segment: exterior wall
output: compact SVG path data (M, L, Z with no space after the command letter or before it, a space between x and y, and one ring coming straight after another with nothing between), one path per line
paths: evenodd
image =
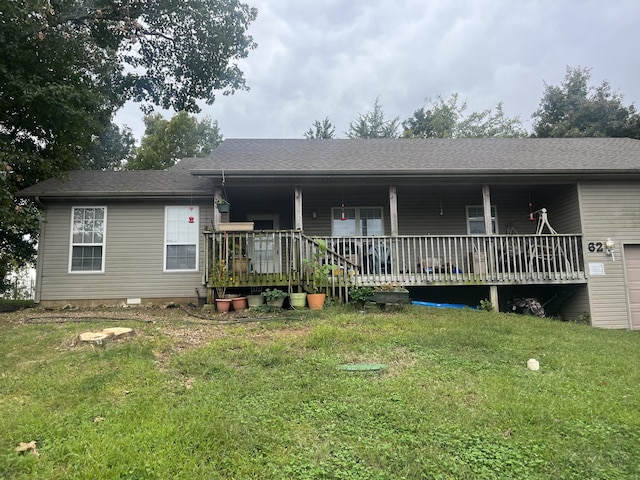
M471 185L423 186L397 186L399 235L467 235L466 206L482 205L482 188L480 184ZM534 200L533 209L547 208L551 225L560 233L581 233L578 196L575 184L532 186L490 185L491 203L497 207L498 234L515 233L507 231L507 224L519 234L534 234L538 222L529 221L529 202ZM339 207L344 200L345 206L383 207L385 235L390 235L390 219L388 186L354 186L342 188L331 188L303 187L303 199L304 207L303 218L305 234L331 237L331 207ZM317 218L312 218L312 212L316 212Z
M605 328L630 328L630 321L622 246L626 244L640 244L640 186L637 182L622 181L613 183L593 182L580 182L579 193L583 224L585 264L604 265L604 275L591 275L587 267L591 321L594 326ZM590 243L605 242L608 237L615 241L615 260L604 252L590 252L588 247Z
M201 235L199 239L199 270L195 272L163 272L164 248L164 218L166 205L182 205L186 203L169 200L165 202L138 202L134 204L122 202L79 201L72 203L52 203L47 205L44 240L45 244L39 262L40 277L38 278L39 300L44 303L76 302L80 304L95 303L117 303L132 298L140 298L143 302L152 299L172 299L183 298L188 301L197 300L196 288L202 288L204 261L204 242ZM68 273L71 221L71 210L73 206L107 206L107 220L104 273ZM200 229L211 222L213 213L211 205L200 205Z

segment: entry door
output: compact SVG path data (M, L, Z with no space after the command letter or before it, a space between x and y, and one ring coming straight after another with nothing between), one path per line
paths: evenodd
M279 229L278 215L249 215L248 220L254 222L254 227L255 235L250 247L250 256L253 270L258 273L280 273L282 269L280 255L280 247L277 235L273 233L259 233L262 231L270 231Z
M636 330L640 329L640 245L626 245L624 248L626 275L631 318L631 325L632 329Z

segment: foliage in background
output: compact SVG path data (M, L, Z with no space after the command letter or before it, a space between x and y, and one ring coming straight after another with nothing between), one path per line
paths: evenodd
M256 10L236 0L133 0L88 2L80 0L46 1L3 1L0 28L0 278L14 267L23 265L33 258L38 226L38 214L35 205L13 197L18 190L79 167L92 168L99 155L87 164L94 143L109 127L114 112L128 100L179 110L198 112L197 101L201 99L212 104L216 92L227 94L246 88L243 76L236 63L255 47L253 39L244 33L257 14Z
M171 167L180 159L194 157L205 157L217 146L223 141L216 121L206 118L200 121L194 116L190 116L186 111L180 111L169 120L164 119L159 113L145 116L144 121L146 128L140 147L135 150L135 156L126 163L125 168L129 170L162 170Z
M100 135L94 138L85 159L78 165L78 169L91 170L117 170L122 169L126 162L130 160L133 154L135 147L135 139L130 128L125 126L121 130L118 125L111 123L102 131Z
M399 116L392 119L386 119L378 98L376 98L374 105L373 110L364 114L360 114L355 120L350 123L348 131L346 132L347 138L354 139L387 138L396 138L400 135L398 132L400 127Z
M573 68L567 67L565 78L560 87L546 84L539 108L532 116L535 120L533 136L538 137L627 137L640 139L640 117L634 105L624 106L622 94L612 91L610 84L606 81L594 87L588 84L591 77L591 68Z
M485 138L508 137L526 137L527 133L519 117L512 118L505 116L501 102L496 106L495 111L489 109L478 112L473 112L466 116L467 103L458 104L458 94L454 93L447 101L440 96L433 100L427 97L426 102L430 107L425 106L414 112L413 116L403 122L403 138Z
M34 297L35 284L34 271L31 265L26 265L28 266L14 269L5 279L6 287L4 292L0 294L0 298L18 300L33 299Z
M328 117L326 117L321 121L315 120L312 126L307 131L304 135L306 139L331 139L335 138L335 128L330 121Z

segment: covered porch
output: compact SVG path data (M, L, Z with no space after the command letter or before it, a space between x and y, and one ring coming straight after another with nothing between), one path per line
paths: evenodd
M276 187L240 184L214 189L214 201L224 198L231 202L230 213L220 213L214 209L211 231L205 233L208 266L215 259L220 259L234 272L229 287L243 290L273 287L308 290L312 287L310 276L303 266L318 251L316 239L327 243L324 263L336 266L327 288L331 295L347 300L349 286L379 286L390 284L407 287L486 287L492 305L498 305L498 288L511 286L586 284L576 183L528 184L455 182L436 184L432 178L427 185L411 178L392 186L379 177L376 184L360 184L354 179L329 184L309 183L296 186L284 181ZM236 230L244 221L249 226L247 231ZM216 286L209 276L205 282L210 289Z
M378 286L390 284L408 287L484 285L488 286L534 284L544 285L586 283L581 236L565 234L513 235L457 235L437 236L431 235L383 237L310 237L297 230L265 230L261 231L205 231L205 282L208 288L216 288L216 280L211 273L215 264L221 262L228 267L228 286L238 288L283 287L306 290L311 287L312 278L304 262L320 252L324 263L334 266L327 288L333 295L347 299L349 286ZM321 249L318 240L322 240L327 248Z

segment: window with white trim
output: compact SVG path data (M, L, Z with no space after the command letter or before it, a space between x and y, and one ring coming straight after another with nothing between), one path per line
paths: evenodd
M105 256L106 207L72 207L71 241L69 265L69 272L99 273L104 272Z
M382 211L382 207L350 207L346 208L338 207L332 208L332 235L337 237L352 236L380 236L384 235L383 226Z
M167 206L165 209L165 254L164 271L198 271L198 249L199 213L197 205L193 207L183 206ZM193 223L189 222L193 219Z
M485 234L484 211L483 206L466 206L467 214L467 227L469 235L476 235ZM491 215L492 229L494 234L497 233L497 222L496 207L492 205L491 208Z

